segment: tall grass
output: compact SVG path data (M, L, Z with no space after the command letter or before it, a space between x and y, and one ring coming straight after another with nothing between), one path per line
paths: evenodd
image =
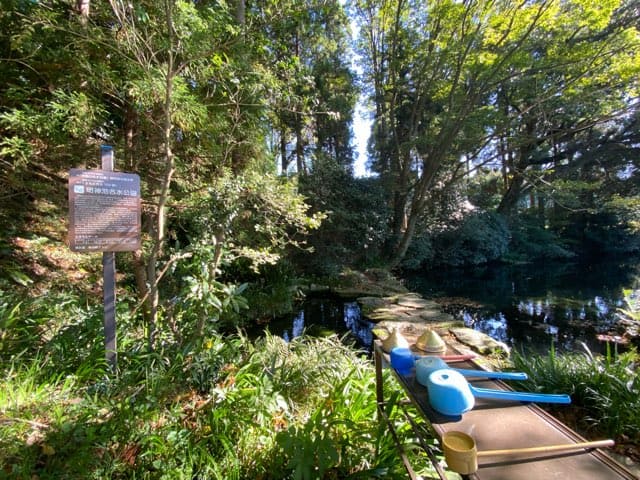
M12 478L32 478L34 465L38 465L46 458L60 458L73 444L67 441L59 443L60 436L64 433L76 434L74 426L81 413L77 393L78 385L75 377L62 374L52 376L46 380L42 378L40 358L24 364L23 359L13 362L10 368L4 372L6 376L0 388L0 459L5 474ZM85 462L78 462L79 467Z
M407 478L392 441L377 419L374 369L368 356L349 347L336 337L319 338L301 337L289 342L269 334L253 342L242 334L224 335L210 331L206 336L186 342L166 341L163 348L150 352L139 346L145 344L140 320L130 315L125 297L118 304L118 372L110 372L104 359L101 307L71 294L52 294L48 300L3 296L0 308L0 374L0 478L15 479L248 479L274 479ZM428 479L428 460L413 447L415 440L391 402L389 411L412 458ZM399 386L387 379L390 398L399 398Z
M3 310L14 317L22 312L40 311L36 338L28 338L27 331L11 332L11 342L4 344L0 396L0 474L3 478L74 479L261 479L406 478L390 439L377 422L373 368L368 358L346 346L336 337L318 339L303 337L288 343L270 334L254 342L239 334L225 336L214 333L192 344L174 344L153 353L129 348L119 354L119 373L110 375L100 354L102 343L97 326L100 316L96 308L79 300L66 303L66 315L73 311L73 319L65 324L58 308L46 311L33 304ZM118 334L122 345L135 345L135 322L124 315ZM15 318L15 325L32 325L21 318ZM408 432L402 436L409 443L412 439Z
M526 355L521 352L514 352L513 358L515 368L528 374L530 378L526 387L536 390L547 392L566 393L571 395L575 421L580 431L616 437L625 436L640 444L640 383L637 370L640 357L634 349L621 354L608 349L606 355L593 355L585 345L582 352L559 355L552 349L548 356L536 355Z

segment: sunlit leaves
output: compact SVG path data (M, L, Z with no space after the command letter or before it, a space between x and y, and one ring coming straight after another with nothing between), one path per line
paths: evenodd
M61 126L63 130L73 137L85 137L89 135L94 125L104 118L105 112L103 107L95 102L82 92L74 92L68 93L63 90L57 90L53 92L51 101L46 106L47 113L56 124Z
M325 215L321 213L311 214L302 196L298 194L295 181L270 175L247 173L241 176L224 175L220 177L206 193L199 192L193 195L190 200L192 206L186 214L193 215L191 229L194 236L194 243L214 245L224 252L222 261L227 265L239 261L248 262L249 268L257 273L263 265L277 263L287 248L292 247L305 248L304 237L310 230L318 228Z
M173 103L176 107L174 112L173 119L176 126L185 131L196 131L200 129L204 130L207 126L208 112L206 105L203 104L189 81L183 78L178 78L174 85L173 92Z
M620 218L621 223L625 224L632 233L636 235L640 233L640 196L628 197L623 197L617 194L615 194L605 203L604 208Z
M573 0L565 2L564 9L567 14L574 16L577 20L575 25L577 28L575 33L579 35L587 32L591 33L600 31L608 26L614 13L620 6L620 1L616 0L604 0L596 2L585 0Z
M635 106L633 99L638 89L640 39L628 8L620 1L601 2L546 0L532 2L492 1L460 2L452 0L439 0L427 3L392 0L363 0L354 2L361 22L361 45L368 64L365 73L374 86L372 94L376 109L374 132L374 169L387 178L393 198L400 203L393 208L403 218L410 208L409 225L436 206L430 203L437 181L459 175L459 159L473 157L478 167L485 159L504 158L505 181L521 181L528 170L548 179L555 172L539 168L544 158L557 155L582 133L622 118ZM399 217L394 222L403 238L398 253L407 245L412 229L399 228L406 222ZM440 185L455 189L456 182L448 180ZM534 175L529 181L541 184Z

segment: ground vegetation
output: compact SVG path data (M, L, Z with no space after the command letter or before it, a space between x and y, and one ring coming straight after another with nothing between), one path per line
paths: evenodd
M291 306L309 279L339 274L346 267L392 269L479 265L497 261L557 260L596 252L629 255L640 252L638 172L638 5L633 1L467 2L380 0L235 1L46 1L0 0L0 274L0 446L3 473L12 478L284 478L398 478L398 459L375 419L371 365L363 355L336 340L304 339L288 344L271 335L252 341L236 329L266 322ZM102 145L114 146L117 170L140 174L142 194L142 249L117 255L118 366L112 371L103 358L101 254L82 254L66 248L68 169L98 169ZM369 152L369 178L354 178L353 117L359 91L368 95L374 123ZM351 64L350 20L359 22L359 65ZM621 414L609 424L626 435L638 434ZM624 320L637 329L637 309L628 308ZM399 425L404 443L414 441ZM617 367L613 356L603 368Z

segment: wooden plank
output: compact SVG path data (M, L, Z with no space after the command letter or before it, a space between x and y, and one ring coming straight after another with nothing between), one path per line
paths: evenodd
M584 442L584 438L534 404L523 404L519 402L499 402L477 398L473 409L461 416L453 417L442 415L431 408L428 398L427 389L416 381L414 371L407 375L402 375L393 369L391 370L410 400L431 424L439 438L446 432L452 430L462 431L473 436L479 451ZM600 450L521 457L484 457L480 459L478 472L467 477L474 480L530 480L534 478L573 480L612 480L637 479L634 474ZM472 381L475 386L508 390L508 386L499 381L491 380ZM380 356L384 365L388 365L388 355L382 352L380 341L374 343L375 354ZM454 367L477 369L481 368L472 361L456 363ZM450 348L448 354L460 353Z

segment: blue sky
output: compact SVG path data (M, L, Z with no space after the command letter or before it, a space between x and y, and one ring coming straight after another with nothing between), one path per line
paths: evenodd
M356 158L354 164L354 173L356 177L367 176L368 172L366 168L367 152L367 142L370 135L371 122L364 111L364 107L359 101L355 112L353 125L354 137L353 141L356 148Z
M367 176L369 173L366 168L367 154L367 144L371 129L371 121L367 113L362 96L355 107L353 129L354 135L353 142L356 148L355 150L356 156L354 164L354 173L356 177ZM362 74L361 60L354 50L350 49L351 63L351 67L358 76ZM354 39L358 36L359 29L355 19L352 18L350 26L352 38Z

